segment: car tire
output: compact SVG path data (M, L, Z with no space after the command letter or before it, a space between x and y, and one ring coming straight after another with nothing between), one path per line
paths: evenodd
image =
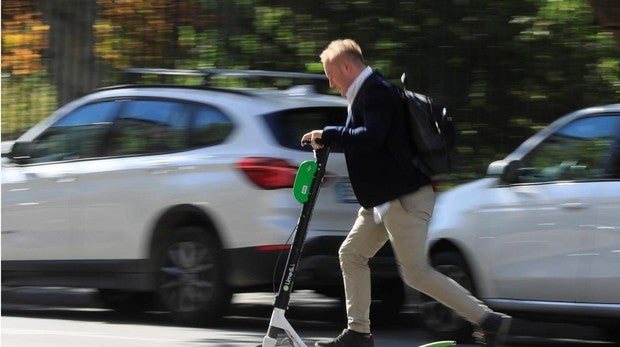
M421 304L422 318L424 325L440 338L451 339L456 339L463 342L467 342L472 340L473 327L469 322L457 314L451 309L438 302L433 298L422 293L420 296ZM430 257L431 265L438 271L454 280L470 292L474 294L474 283L467 265L463 257L458 253L454 251L450 251L432 254Z
M230 303L232 295L225 282L224 275L223 257L219 243L214 236L202 228L189 226L177 229L168 236L158 249L156 262L158 267L156 279L158 300L165 310L170 312L174 321L188 325L200 325L214 323L224 314Z

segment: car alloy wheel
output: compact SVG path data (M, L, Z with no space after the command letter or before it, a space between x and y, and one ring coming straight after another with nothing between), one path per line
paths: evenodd
M185 227L175 231L161 250L160 254L158 280L158 292L160 300L166 310L170 311L176 320L183 323L195 325L212 322L221 316L230 302L231 295L223 280L222 257L215 238L202 229L195 227Z

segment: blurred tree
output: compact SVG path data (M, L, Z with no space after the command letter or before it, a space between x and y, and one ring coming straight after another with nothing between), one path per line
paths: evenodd
M616 0L588 0L590 4L594 10L595 17L600 25L613 33L616 41L617 46L620 47L620 2Z
M48 62L47 66L58 91L58 104L62 105L85 94L95 88L100 86L101 72L94 50L95 41L92 28L95 21L97 9L96 0L57 0L51 1L39 0L38 5L49 27L49 45L47 54Z
M6 0L2 2L3 15L2 70L25 76L47 65L65 101L98 85L122 82L119 69L129 67L183 68L218 67L323 72L317 56L331 39L346 37L356 39L363 47L368 63L396 83L402 72L407 72L412 89L431 95L447 104L455 117L461 134L459 148L463 164L460 179L473 178L482 174L490 161L502 157L531 133L566 112L594 104L617 102L620 94L620 58L610 30L597 25L590 5L615 3L607 0L484 0L328 0L306 1L272 0L75 0L39 1L39 8L33 5L35 0ZM613 11L597 12L599 22L614 23ZM37 9L42 10L49 29L49 50L45 38L47 30ZM160 80L151 76L147 81ZM234 81L238 86L246 82Z
M43 23L41 12L37 11L34 1L14 0L6 0L2 2L2 67L3 73L19 76L29 75L33 73L43 71L45 67L42 60L42 51L47 48L47 36L48 26Z
M14 138L27 129L56 107L57 103L55 91L47 81L47 62L44 58L48 45L48 26L44 23L42 13L37 9L35 0L6 0L1 2L2 10L2 115L2 139Z
M140 0L97 0L100 9L100 17L94 25L95 34L98 39L96 52L110 69L108 76L111 84L118 79L117 73L119 69L130 67L174 68L183 66L185 61L198 49L195 34L215 24L215 16L214 11L209 11L205 1Z
M528 23L528 28L520 33L515 39L528 54L521 56L522 66L528 67L514 84L513 93L521 94L524 101L528 101L531 112L536 115L539 122L548 123L561 114L580 107L617 101L620 96L620 70L619 47L615 46L612 35L594 23L592 11L587 2L579 0L540 1L536 15L522 20Z

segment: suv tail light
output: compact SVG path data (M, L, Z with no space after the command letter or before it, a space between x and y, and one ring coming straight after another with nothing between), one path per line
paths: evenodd
M283 159L266 157L250 157L242 159L236 163L236 167L243 171L252 182L261 188L266 189L293 188L293 186L298 167L290 164L287 160Z

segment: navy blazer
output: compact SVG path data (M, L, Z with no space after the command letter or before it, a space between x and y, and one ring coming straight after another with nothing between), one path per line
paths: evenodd
M360 204L365 208L370 208L398 198L430 183L430 179L419 171L411 162L411 149L404 148L402 144L407 143L404 122L404 108L396 87L384 78L375 70L362 84L351 106L351 111L347 118L345 126L328 126L324 128L322 138L327 146L334 141L339 142L343 147L352 188Z

